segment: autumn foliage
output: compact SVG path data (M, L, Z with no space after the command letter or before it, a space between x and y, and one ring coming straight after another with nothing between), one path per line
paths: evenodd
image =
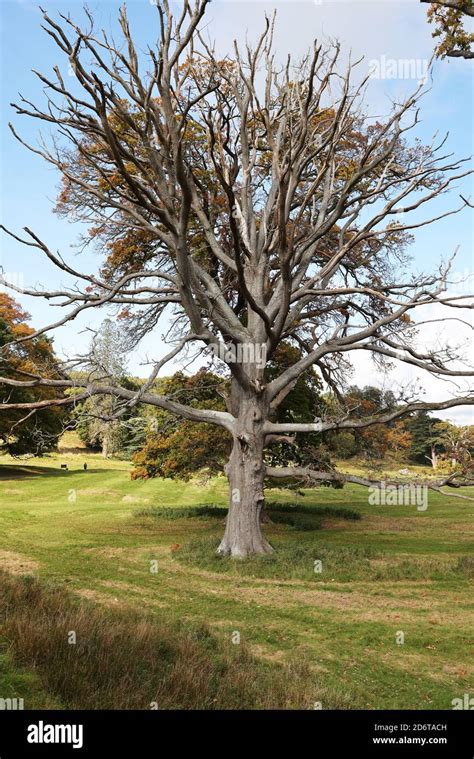
M33 379L38 375L54 378L59 376L57 363L50 340L43 336L31 340L21 341L34 333L34 329L28 324L29 316L13 298L4 293L0 293L0 345L3 349L0 355L0 375L12 380L20 380ZM0 414L0 450L15 455L30 453L40 454L55 447L58 438L63 428L63 411L58 407L50 406L30 414L20 409L14 409ZM48 387L34 388L6 386L2 389L2 402L16 403L46 400L57 396L57 389Z

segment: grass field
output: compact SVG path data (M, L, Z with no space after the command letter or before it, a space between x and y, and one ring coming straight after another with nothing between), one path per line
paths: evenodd
M430 493L428 509L420 512L413 506L369 506L365 489L354 486L339 490L323 488L292 496L296 509L272 507L275 519L264 527L276 554L241 563L214 557L214 548L224 528L222 511L189 509L203 504L226 506L226 482L218 477L207 482L130 481L128 462L105 461L99 456L65 450L55 456L20 463L3 458L0 464L0 567L19 581L22 574L38 577L42 588L60 585L72 599L81 599L80 615L97 614L96 627L129 624L132 639L143 615L147 633L142 635L153 644L153 625L179 630L178 636L205 624L220 662L231 656L229 684L235 681L241 645L252 687L245 686L244 705L312 708L319 701L323 708L416 709L450 709L452 699L474 692L473 503ZM13 627L0 621L0 697L24 697L26 708L83 705L85 701L75 701L34 648L18 644L18 631L28 629L24 611ZM277 694L274 702L263 695L274 677L299 678L294 662L305 663L304 683L284 699ZM5 584L4 604L14 617L30 591ZM62 613L55 601L40 602L45 625L55 625ZM215 707L234 705L230 696L216 689ZM270 491L269 501L289 502L288 492ZM140 657L139 646L129 654ZM253 683L260 678L260 693ZM144 693L143 708L149 707Z

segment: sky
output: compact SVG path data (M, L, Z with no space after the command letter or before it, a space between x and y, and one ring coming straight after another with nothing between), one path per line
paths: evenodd
M255 40L263 28L265 14L277 10L275 45L278 57L285 61L288 52L298 59L316 38L321 41L339 40L346 58L351 50L352 61L364 57L359 68L362 78L376 62L383 73L395 62L398 78L371 78L366 102L369 113L375 117L389 113L391 101L405 96L416 88L417 81L406 77L405 65L408 61L416 77L425 67L433 52L432 29L426 19L427 6L415 0L377 0L370 2L331 0L271 2L264 0L213 0L206 16L206 31L222 55L231 52L233 40ZM36 5L28 0L0 0L1 47L0 72L1 96L0 142L1 152L0 199L2 223L17 234L27 225L54 250L83 271L96 272L101 258L96 252L78 253L79 226L58 218L53 212L60 179L54 169L20 145L7 127L10 120L27 143L38 139L38 122L15 115L10 103L18 100L19 91L28 100L42 103L42 86L31 70L36 69L49 74L54 64L62 64L58 49L41 28L41 15ZM428 143L435 133L449 133L447 148L459 158L473 155L474 61L446 60L434 62L432 87L422 100L420 124L415 135ZM472 211L468 210L419 230L411 250L415 270L432 270L458 248L454 279L463 280L473 272L474 231ZM0 264L9 279L27 287L56 287L68 283L36 249L26 248L4 236L0 240ZM419 373L403 365L386 376L375 370L367 355L355 357L352 384L373 384L386 387L403 386L418 380L424 384L427 399L442 400L457 390L450 384ZM86 327L96 327L107 315L106 311L80 318L55 332L55 349L61 357L85 349L91 337ZM129 0L127 7L132 31L139 45L153 44L158 36L157 13L151 0ZM443 339L462 344L472 353L471 329L446 320L444 310L434 307L428 318L441 320L427 325L422 338L431 346ZM164 353L161 328L147 338L138 352L129 357L129 370L142 377L147 375L146 361ZM35 328L58 319L58 310L37 298L17 297L30 314ZM87 3L100 28L116 29L119 1L97 0ZM472 178L467 178L432 205L431 217L459 204L459 193L474 198ZM79 21L83 18L82 1L52 2L45 0L40 4L53 16L56 12L69 13ZM439 414L458 423L473 423L471 411L465 407ZM474 292L474 280L470 289L467 283L455 288L460 293ZM178 367L170 365L164 372L169 373Z

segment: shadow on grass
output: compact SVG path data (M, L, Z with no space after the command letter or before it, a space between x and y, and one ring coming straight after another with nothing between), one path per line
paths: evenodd
M108 470L100 469L93 469L89 468L86 470L78 466L73 469L61 469L59 465L58 467L19 465L6 465L0 464L0 480L24 480L39 477L67 477L68 475L75 474L82 472L86 474L103 473Z
M265 524L283 524L297 531L308 532L319 530L323 528L323 519L359 520L361 517L360 513L352 509L335 506L320 506L273 502L268 502L263 513ZM158 520L171 521L180 519L209 518L226 519L228 508L212 504L206 504L190 507L156 506L135 511L135 516L142 517L150 517Z

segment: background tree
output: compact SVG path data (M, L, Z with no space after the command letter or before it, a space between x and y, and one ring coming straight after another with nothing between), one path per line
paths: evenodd
M459 57L467 59L474 59L474 51L472 47L474 42L474 31L466 31L465 24L466 20L474 17L474 6L471 0L441 0L433 2L429 0L421 0L422 3L429 3L428 15L429 21L436 26L432 36L440 40L437 46L436 52L439 57Z
M439 443L436 426L441 420L435 417L431 417L426 411L419 411L406 421L406 425L411 437L411 445L409 453L409 458L415 462L426 465L427 460L431 463L433 470L438 468L439 453L444 449L439 447Z
M171 351L155 362L149 378L136 393L114 382L64 380L63 386L82 389L73 402L95 395L110 395L132 408L145 402L194 422L217 425L232 436L232 450L226 468L230 488L229 511L219 553L239 557L272 551L259 526L266 478L299 478L314 483L372 482L323 466L267 466L265 447L281 435L361 429L398 420L418 410L448 408L474 402L471 390L434 403L401 397L393 410L358 418L351 415L303 422L270 420L304 373L313 366L332 390L344 385L351 351L366 351L382 366L390 362L406 363L437 377L473 377L450 345L432 349L418 344L419 312L435 304L459 318L470 305L469 297L447 295L452 259L432 274L411 275L407 251L411 231L466 208L469 201L429 217L423 209L471 171L443 150L444 138L427 145L406 138L418 122L417 103L423 84L381 121L366 116L361 96L369 77L354 84L354 62L341 71L338 44L325 49L317 43L299 64L278 65L273 52L273 23L269 20L254 48L236 46L234 58L223 65L198 29L210 1L183 2L182 13L173 18L166 0L155 5L161 35L157 49L149 48L146 62L136 49L124 8L119 18L123 39L118 45L107 35L95 33L89 12L87 29L62 16L58 22L44 14L44 25L76 76L72 84L57 65L52 76L39 74L48 99L44 108L21 100L15 111L56 127L58 139L49 147L27 146L57 168L74 193L74 219L83 219L123 240L130 233L148 243L146 260L139 256L135 266L93 275L68 265L28 228L23 238L9 231L14 238L42 251L54 265L84 285L59 292L21 291L34 297L62 298L67 311L60 324L88 309L114 305L129 312L130 327L137 341L165 319ZM225 411L187 405L151 390L164 364L191 349L223 351L233 348L228 363L230 386ZM302 357L271 379L267 365L282 341L299 347ZM50 387L52 382L38 374L37 385ZM4 404L5 411L21 404ZM220 188L217 204L214 187Z
M350 387L344 397L343 411L361 419L383 412L390 412L396 409L396 400L394 394L390 391L384 391L371 385L363 388ZM386 455L395 432L397 421L382 426L378 425L354 431L355 444L357 453L370 460L375 459L383 459Z
M187 480L203 468L209 475L222 473L232 449L232 437L218 427L181 420L165 410L158 410L148 420L148 431L144 443L133 457L135 468L132 474L133 479L160 476ZM158 379L154 388L173 400L201 409L212 408L219 411L226 411L226 399L230 390L230 384L228 380L203 368L190 377L179 371L170 378ZM323 413L324 403L321 393L322 384L312 368L300 376L295 386L272 416L274 422L312 422L317 414ZM315 450L321 446L321 433L310 435L277 436L273 441L268 440L264 460L272 466L294 464L315 460ZM289 344L280 343L267 367L269 377L275 376L301 358L301 351Z
M402 456L411 446L411 436L404 420L397 420L381 425L374 425L367 428L355 429L351 431L334 431L324 434L329 449L336 458L349 458L356 455L371 461L383 460L387 455L391 455L395 458ZM350 415L355 418L363 419L378 413L389 412L396 410L397 404L394 393L371 386L360 388L351 385L338 399L334 397L330 402L333 412L339 416Z
M143 446L133 457L135 468L131 475L133 479L159 476L187 480L204 468L209 475L221 473L230 453L232 445L232 438L226 431L217 426L180 419L175 415L160 409L153 416L149 421L148 431ZM196 375L188 376L181 372L157 382L156 388L167 397L198 409L214 409L221 412L225 411L224 393L228 390L228 381L202 368Z
M474 451L474 425L458 426L448 421L440 421L434 426L435 438L435 444L441 447L445 458L451 462L452 467L460 467L463 471L471 467L472 455Z
M130 415L129 409L115 397L110 395L93 395L75 407L76 429L81 439L89 448L101 450L105 459L127 447L128 430L127 419ZM88 382L104 382L120 384L131 389L135 386L127 376L126 357L127 345L121 327L109 319L105 319L92 341L91 348L85 367Z
M51 341L44 337L19 343L15 341L28 337L34 333L34 329L28 325L29 315L8 294L0 293L0 370L0 374L9 380L8 385L0 386L0 404L15 404L30 403L43 404L38 410L27 416L18 408L13 408L0 414L0 453L8 453L12 455L32 454L39 455L56 448L58 439L63 430L64 416L58 407L48 405L47 401L56 397L55 390L47 387L36 387L35 381L29 382L27 378L35 377L39 374L51 378L59 378L58 363L54 354Z

